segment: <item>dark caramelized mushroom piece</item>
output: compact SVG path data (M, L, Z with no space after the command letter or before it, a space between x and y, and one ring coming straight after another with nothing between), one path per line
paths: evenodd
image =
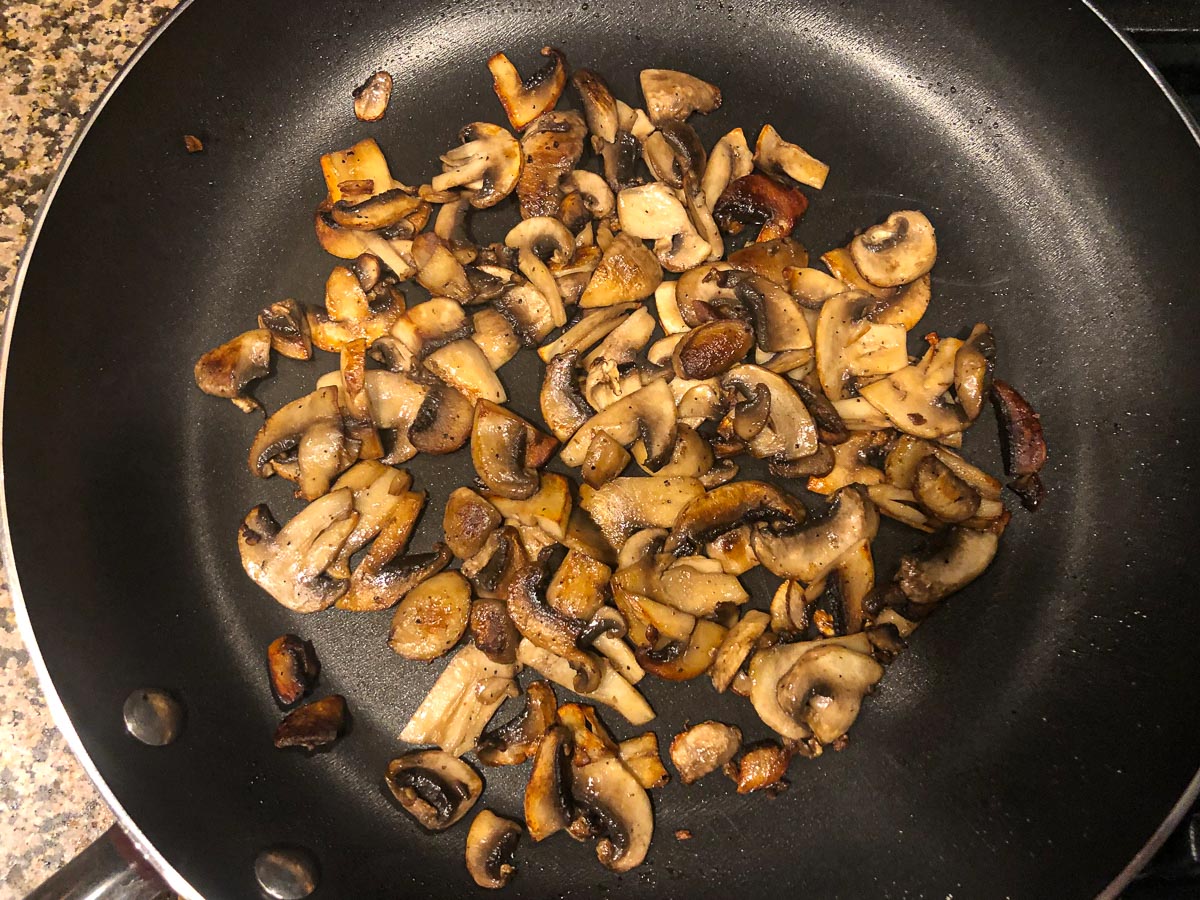
M335 694L306 704L290 712L277 727L274 737L274 745L278 748L300 747L309 751L331 744L341 736L346 726L347 705L344 697Z
M337 201L329 211L329 216L337 225L346 228L373 231L392 227L419 209L424 201L402 188L394 188L353 204L345 200ZM365 286L363 290L372 290Z
M768 466L770 473L776 477L785 478L794 478L823 477L832 472L836 464L836 457L831 447L822 442L813 454L793 460L770 460Z
M465 445L470 436L474 411L472 403L458 391L440 382L431 386L408 432L409 440L419 451L436 455L443 455L456 451Z
M891 662L908 647L895 624L889 623L875 625L866 629L865 633L871 644L873 653L877 659L885 665Z
M486 598L474 601L471 607L469 625L474 645L493 661L499 663L510 664L515 663L520 636L508 613L506 604L503 600Z
M481 400L476 404L471 442L471 454L476 471L484 485L495 494L509 499L520 500L529 499L537 490L540 480L537 470L547 462L558 441L544 434L524 419L505 408L486 400Z
M603 672L602 664L594 654L580 649L579 643L586 630L587 623L561 615L545 602L541 589L546 574L540 566L530 565L516 573L508 593L508 607L511 618L522 635L534 644L566 660L575 672L574 689L580 693L588 693L598 688Z
M563 194L559 182L572 172L582 155L587 128L582 117L575 111L556 111L542 114L529 126L520 143L524 166L516 189L523 218L558 215Z
M312 644L293 634L285 634L274 640L268 647L267 656L271 687L277 702L282 706L291 706L311 692L316 683L320 668L319 663Z
M505 887L515 875L517 870L513 862L516 848L523 830L521 825L484 809L473 820L467 836L465 858L468 871L475 883L482 888L497 889Z
M195 364L194 373L196 384L202 391L213 396L229 399L244 412L249 412L262 408L258 402L242 392L250 382L269 375L270 351L273 343L271 332L264 327L244 333L204 354Z
M771 409L771 394L766 385L756 384L750 397L738 400L734 405L732 412L732 425L734 437L741 441L751 441L760 434L769 421Z
M738 760L727 763L724 770L737 786L737 793L743 794L761 790L774 794L786 789L787 784L783 779L790 762L790 753L774 741L766 740L757 743L748 748Z
M388 766L385 779L388 788L404 809L429 831L442 831L459 821L473 806L482 792L483 782L479 775L464 761L442 750L424 750L411 752L391 761Z
M762 225L756 240L760 243L788 237L807 208L808 200L799 190L785 185L761 173L752 173L730 183L714 206L713 213L715 219L722 229L731 234L738 234L748 225Z
M494 90L504 109L513 128L521 130L548 110L553 109L566 84L566 59L559 50L548 46L541 49L541 56L549 58L546 64L523 80L516 68L504 53L497 53L489 59L487 65L493 77Z
M974 516L980 507L981 495L935 456L931 454L920 461L916 470L916 478L913 489L914 495L923 508L943 522L952 523L962 522Z
M747 323L739 319L721 319L698 326L685 333L676 345L672 355L672 366L677 376L684 379L703 380L720 375L741 361L753 346L754 342L753 332Z
M260 311L258 318L259 327L267 329L270 333L272 350L290 359L307 360L312 358L312 342L308 317L303 305L293 299L289 298L274 302Z
M558 723L556 699L550 683L541 679L530 683L525 692L525 706L519 714L507 723L481 737L476 748L476 753L480 761L489 766L518 765L534 755L542 738L551 727Z
M836 408L826 395L815 370L798 379L791 379L792 385L801 398L816 423L820 440L824 444L835 445L843 443L850 439L850 433Z
M1020 394L1006 382L997 379L992 386L991 395L1001 427L1001 439L1006 474L1018 477L1008 486L1020 496L1024 505L1032 510L1037 508L1044 493L1039 474L1047 459L1047 449L1040 417Z
M559 831L566 829L572 820L574 804L571 797L572 765L574 746L572 731L564 725L552 725L538 743L531 773L524 796L524 812L526 825L534 842L540 841Z
M372 75L353 92L355 115L361 121L374 122L382 118L388 106L393 86L392 76L387 71L379 70Z
M594 415L595 411L584 399L575 376L576 366L581 351L575 349L555 356L547 365L539 399L543 417L552 434L561 442L567 442L580 427Z
M934 539L924 553L906 555L900 559L896 580L904 594L914 604L933 604L963 588L982 574L994 558L999 546L999 535L993 532L960 527L954 527Z

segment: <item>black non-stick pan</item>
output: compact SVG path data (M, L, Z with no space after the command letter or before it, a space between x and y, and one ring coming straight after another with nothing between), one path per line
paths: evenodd
M1197 263L1200 234L1200 157L1195 130L1112 30L1084 3L811 2L321 2L206 0L185 5L108 95L56 184L22 272L8 332L3 447L11 587L65 730L119 816L180 891L213 899L256 896L255 857L275 844L305 847L320 867L319 898L460 897L475 892L462 864L464 826L430 838L388 800L381 777L407 719L441 668L402 661L384 643L389 613L292 615L250 584L238 566L235 529L249 507L266 500L281 518L298 510L286 483L252 478L244 454L259 420L195 390L190 371L197 355L249 326L265 302L289 296L317 304L331 264L312 235L312 211L323 195L318 155L369 135L379 139L398 178L421 183L464 122L503 119L483 62L500 48L528 67L545 43L606 74L618 95L637 103L641 67L678 67L720 84L725 105L696 124L707 143L737 124L752 134L769 121L833 167L796 235L819 253L896 208L923 208L937 225L940 250L928 327L951 335L982 319L997 333L1001 372L1041 410L1051 450L1044 510L1016 515L992 569L927 622L869 702L845 751L793 764L790 789L778 798L736 795L720 776L654 793L658 833L646 865L620 878L598 867L591 847L561 836L522 850L510 897L1086 897L1112 889L1189 788L1200 761L1196 452L1200 440ZM326 753L278 752L270 740L279 715L265 682L264 647L285 630L311 638L324 663L322 688L350 699L352 732ZM766 737L746 703L698 681L645 685L665 738L688 722L714 716ZM121 706L132 690L169 689L187 709L182 737L161 749L140 745L125 732ZM472 474L464 454L409 464L433 511ZM390 110L379 124L356 121L349 92L377 67L396 77ZM336 364L282 363L257 395L273 410ZM488 770L485 806L518 815L525 769ZM517 410L535 415L536 365L526 360L503 371ZM998 469L993 439L976 437L971 454ZM201 136L204 153L185 153L183 134ZM437 537L429 523L417 549Z

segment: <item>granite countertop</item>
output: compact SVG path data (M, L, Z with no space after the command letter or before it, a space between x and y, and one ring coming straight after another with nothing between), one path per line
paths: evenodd
M0 304L6 309L18 260L42 196L83 118L118 69L178 0L0 0ZM0 586L0 900L22 897L112 824L112 817L51 721L32 664L19 636L6 583Z

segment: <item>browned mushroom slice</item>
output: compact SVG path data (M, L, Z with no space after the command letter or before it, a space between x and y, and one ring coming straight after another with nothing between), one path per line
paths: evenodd
M603 219L611 215L615 209L615 196L603 177L595 173L584 170L575 170L561 178L558 187L570 197L577 197L586 215L583 224L592 218Z
M623 233L616 236L605 250L578 303L582 308L607 307L639 300L651 295L662 281L662 268L657 258L641 241Z
M687 642L673 641L658 649L640 648L637 652L637 660L646 671L665 679L675 681L689 680L698 677L708 671L726 635L726 629L714 622L702 619L697 621Z
M851 485L837 491L826 515L790 532L778 533L760 523L753 533L754 549L762 565L779 577L795 579L805 583L812 583L829 572L848 551L861 541L873 539L878 527L878 514L866 491L858 485Z
M955 356L962 342L952 338L943 338L930 348L918 363L903 368L877 381L859 388L859 394L884 415L898 430L918 437L939 438L958 433L970 424L959 405L946 401L945 394L953 382Z
M396 469L374 460L358 462L339 477L331 490L350 489L354 494L354 505L359 517L355 528L345 542L335 561L329 566L328 571L331 576L342 578L351 576L349 559L376 537L395 515L408 515L402 508L412 482L412 477L408 472Z
M612 572L610 567L577 550L570 550L556 571L547 589L547 602L550 607L566 617L588 622L603 604Z
M979 509L981 499L978 492L951 471L947 466L933 455L928 455L918 464L913 492L922 507L938 519L948 523L960 523L974 516Z
M753 172L752 155L742 128L736 128L722 137L712 149L702 177L701 185L710 214L718 200L730 183Z
M524 794L524 814L527 827L533 840L540 841L570 825L573 804L571 793L572 770L571 761L574 750L572 731L561 725L552 725L539 742L529 780Z
M260 311L258 318L259 327L270 331L272 349L281 355L292 359L307 360L312 358L312 342L307 313L301 304L291 298L274 302Z
M664 552L683 554L694 552L696 548L735 526L757 522L768 522L799 526L806 519L806 509L800 501L774 485L759 481L741 481L718 487L691 501L679 511L673 530L664 545Z
M374 460L385 456L382 443L374 422L365 383L366 341L356 340L345 344L340 353L340 370L342 391L340 396L343 406L343 429L347 438L360 444L357 455L360 460Z
M808 265L808 252L800 243L791 238L784 238L777 240L750 244L730 254L726 260L733 268L753 273L767 279L777 285L787 286L789 282L789 270L799 269Z
M524 696L525 704L520 713L507 723L483 735L477 744L476 753L481 762L489 766L517 765L535 755L539 742L547 731L558 722L556 698L550 682L535 680L527 686Z
M506 525L491 534L477 553L463 562L461 571L473 583L477 597L505 600L511 585L519 571L528 565L530 561L519 533L515 527Z
M532 283L512 284L492 301L494 307L506 320L521 346L534 347L554 330L555 308Z
M670 758L684 784L690 784L721 768L735 756L741 745L742 736L740 728L711 720L695 725L676 735L670 746Z
M1001 427L1001 435L1006 474L1018 476L1009 486L1020 496L1024 505L1032 510L1037 508L1044 492L1039 473L1047 458L1047 450L1040 417L1020 394L1006 382L995 380L991 393Z
M620 546L630 534L645 527L671 527L682 508L705 492L698 479L687 477L657 477L619 477L596 489L586 485L580 487L580 504L594 519L607 539L616 546Z
M504 53L497 53L488 60L488 67L493 77L493 87L513 128L521 130L548 110L553 109L566 84L566 60L562 53L553 47L542 47L541 55L548 58L547 63L527 78L522 79L516 68Z
M790 762L791 754L774 741L761 741L747 749L739 760L728 763L725 768L726 774L735 782L739 795L760 790L765 790L772 793L785 789L787 784L783 779Z
M623 446L630 447L636 441L642 441L647 457L646 465L654 470L668 462L675 446L677 435L677 417L673 394L667 382L658 379L633 393L619 399L584 423L564 446L560 456L564 464L575 468L582 465L595 434L603 432Z
M341 185L349 183L359 185L371 184L368 193L381 193L396 186L381 150L373 138L367 138L344 150L327 153L321 157L320 162L328 193L328 202L332 204L344 198Z
M482 399L476 406L471 445L472 457L477 474L489 490L500 496L516 500L528 499L537 491L539 484L538 467L546 461L547 455L539 451L539 445L548 446L552 450L555 442L519 416L504 408ZM530 460L531 450L533 455L542 458Z
M278 748L300 747L309 751L334 743L342 734L345 728L347 705L344 697L334 694L306 704L290 712L277 727L274 736L274 745Z
M328 352L339 352L345 344L355 340L365 340L368 346L387 333L405 308L403 294L393 289L384 292L383 299L373 303L361 286L354 272L342 265L333 269L326 283L325 309L308 310L309 326L313 343L319 348Z
M586 695L589 701L606 705L616 710L632 725L643 725L654 719L654 711L641 693L611 665L601 659L602 676L599 686L593 691ZM537 646L527 639L522 639L518 649L518 661L538 672L551 681L569 690L574 690L576 673L567 660Z
M546 112L536 118L522 137L520 144L525 163L516 189L523 218L558 215L563 194L559 182L573 171L583 152L583 143L587 128L582 117L574 111Z
M454 340L434 351L424 360L424 366L445 383L465 396L473 403L483 402L504 403L507 399L507 393L483 351L476 343L468 339Z
M934 544L922 554L908 554L901 559L896 580L906 597L915 604L933 604L961 589L981 575L995 557L999 544L999 536L996 532L955 527L934 540Z
M763 276L734 270L721 276L722 285L733 287L736 299L745 307L754 323L755 338L760 349L770 353L810 349L813 344L803 309L782 286Z
M784 185L766 175L753 172L730 183L714 205L713 215L718 225L729 234L739 234L748 225L761 225L757 238L758 243L788 237L807 209L808 200L799 190Z
M465 858L468 872L479 887L490 889L505 888L518 871L514 863L515 851L524 828L518 823L497 815L484 808L473 821L467 835Z
M412 254L417 270L417 281L436 297L446 297L461 303L471 301L474 292L465 270L451 250L448 242L430 231L417 236L413 241Z
M709 672L714 688L721 693L728 689L759 638L763 635L771 621L771 617L766 613L759 610L748 610L743 614L742 618L728 630L710 668Z
M661 182L655 182L650 184L627 188L618 193L617 208L622 232L632 237L655 240L654 252L661 265L670 271L685 272L709 258L711 247L693 225L686 209L673 190Z
M982 323L977 323L964 343L959 349L955 360L954 381L955 396L962 407L969 421L974 421L981 411L991 389L992 373L995 355L995 340L988 326Z
M548 606L541 595L541 585L544 578L544 571L539 566L529 566L518 573L510 589L508 597L509 613L521 634L537 646L566 660L576 672L572 688L581 693L593 692L599 685L603 673L600 661L594 655L579 648L578 644L586 623L563 616Z
M465 633L470 613L470 586L464 577L456 572L442 572L417 585L403 597L393 617L389 635L389 644L394 652L405 658L426 661L434 659L450 650Z
M435 455L445 455L463 447L471 435L474 410L470 401L455 389L443 384L433 384L430 388L408 432L409 440L417 450Z
M817 160L797 145L783 140L775 129L770 124L763 126L756 143L754 161L763 171L775 176L785 175L800 183L818 189L823 187L829 171L829 166Z
M498 599L485 598L472 602L468 624L473 644L490 659L496 662L510 664L515 662L520 636L508 615L506 602Z
M293 634L285 634L271 642L268 648L267 657L271 688L278 703L282 706L290 706L311 692L316 682L320 668L313 645Z
M592 439L580 468L583 479L591 488L598 488L619 476L629 464L632 458L630 453L618 442L606 433L598 431Z
M403 808L423 827L432 832L444 830L459 821L473 806L483 791L483 781L467 763L442 750L422 750L411 752L391 761L388 766L385 781L388 788Z
M803 654L779 681L776 689L781 709L793 718L804 723L821 743L830 743L844 735L856 719L864 696L870 692L883 676L883 669L871 656L834 644L825 644Z
M415 213L425 204L419 197L402 188L392 188L354 203L344 198L331 206L328 213L330 219L338 226L344 228L373 231L391 227Z
M272 333L265 327L248 331L204 354L195 365L194 374L197 386L207 394L231 400L242 412L251 412L262 407L257 401L243 393L246 386L253 381L269 374L270 356L272 345Z
M767 423L745 444L750 453L757 458L788 462L808 457L817 451L818 445L816 426L811 415L789 380L758 366L743 363L728 371L722 378L722 386L748 399L753 398L758 387L763 387L769 392L770 400Z
M361 121L374 122L382 118L386 112L393 86L392 76L387 71L379 70L372 75L353 92L355 116Z
M930 271L936 259L937 248L933 225L923 213L911 210L893 212L884 222L867 229L851 242L849 250L858 271L872 284L882 287L892 287L913 282Z
M275 458L295 450L298 456L300 492L305 499L315 499L327 491L335 475L344 467L343 454L344 437L342 429L342 416L336 387L325 387L288 404L269 417L256 436L249 453L249 469L260 477L268 477L274 472L268 464Z
M657 735L652 730L622 742L618 746L618 755L622 762L631 772L642 787L647 790L664 786L670 779L670 775L662 763L660 755Z
M888 442L891 432L887 431L861 432L854 433L845 441L833 447L834 465L827 473L809 477L806 487L812 492L829 496L849 484L876 485L884 480L884 474L867 460Z
M494 506L470 488L460 487L453 492L447 501L443 521L443 530L447 544L456 557L467 559L478 553L488 538L502 523L502 516Z
M571 80L579 94L589 129L598 139L610 143L616 141L619 124L618 111L616 102L604 78L597 72L587 69L578 69L571 75Z
M539 398L543 417L552 434L561 442L566 442L595 412L580 393L575 371L580 350L572 350L554 357L547 366Z
M477 122L464 127L459 136L461 145L442 155L443 173L432 179L431 186L436 192L464 186L471 191L470 202L476 208L486 208L496 205L515 189L523 167L523 160L519 143L507 130L489 123Z
M644 69L639 77L649 119L657 126L672 120L684 121L694 112L707 114L720 107L722 99L720 88L687 73L666 69Z
M688 379L702 380L720 375L742 360L753 346L753 333L749 325L739 319L723 319L701 325L684 334L676 345L671 358L672 366L677 376Z

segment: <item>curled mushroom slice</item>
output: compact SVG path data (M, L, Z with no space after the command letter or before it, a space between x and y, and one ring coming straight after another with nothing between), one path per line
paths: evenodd
M601 663L594 655L579 648L578 643L584 631L585 623L565 617L549 607L540 595L544 572L539 566L529 566L517 574L508 594L509 613L521 634L537 646L566 660L576 672L572 688L581 694L593 691L599 686L602 673Z
M639 300L652 294L662 281L662 266L653 253L639 240L628 234L622 233L615 237L605 250L580 299L579 305L584 308L607 307Z
M394 652L407 659L429 661L445 653L455 645L466 631L470 610L470 587L465 578L456 572L443 572L428 579L410 590L401 601L392 620L388 643Z
M702 380L720 375L742 360L753 346L753 332L745 322L735 319L723 319L701 325L684 333L676 344L671 356L672 366L677 376L687 379Z
M312 358L312 343L308 317L302 304L291 298L274 302L260 311L258 318L259 328L265 328L271 335L271 348L281 355L292 359L307 360Z
M690 784L721 768L735 756L741 745L742 733L738 727L711 720L695 725L676 735L670 746L670 758L684 784Z
M930 271L936 259L937 248L933 225L922 212L911 210L895 211L882 223L870 227L852 241L849 248L855 267L871 284L881 287L893 287L913 282Z
M767 522L797 526L803 523L806 517L806 509L800 501L776 486L762 481L740 481L718 487L691 501L679 511L672 530L663 547L664 552L679 554L691 553L699 546L736 526L757 522Z
M489 766L518 765L536 754L539 742L547 731L557 723L557 706L553 689L547 681L536 680L530 683L524 692L525 704L521 712L507 723L483 735L476 746L476 753L482 763Z
M878 514L865 489L857 485L850 485L839 490L833 497L830 508L826 515L790 532L778 533L761 524L756 527L752 537L755 552L763 566L777 576L811 583L828 573L848 551L861 541L873 539L878 528Z
M489 59L487 65L493 77L493 86L513 128L521 130L548 110L553 109L566 84L566 59L559 50L548 46L541 49L541 55L548 58L547 63L523 80L516 68L504 53L497 53Z
M584 170L576 170L562 177L559 183L560 189L566 193L579 195L588 213L596 219L602 219L612 214L615 209L615 196L605 180L595 173Z
M644 69L638 77L645 101L647 114L654 125L658 126L670 121L684 121L694 112L707 114L720 107L722 99L720 88L684 72L664 69Z
M522 272L543 295L550 305L552 322L557 328L566 323L566 315L560 291L547 265L558 265L570 259L574 249L573 236L559 220L546 216L540 216L526 219L509 231L505 239L505 245L518 250L518 265Z
M513 862L516 848L523 830L522 826L516 822L496 815L485 808L479 812L473 821L467 835L465 856L468 873L479 887L490 889L499 889L507 886L518 870Z
M885 416L900 431L922 438L940 438L960 432L970 424L961 408L946 399L946 393L953 381L954 359L962 342L952 338L943 338L930 348L918 363L903 368L877 381L859 388L860 395Z
M739 234L748 225L762 225L757 237L758 243L788 237L807 209L808 199L797 189L786 186L762 173L751 173L730 183L713 206L713 215L718 225L729 234Z
M747 444L750 453L757 458L787 462L811 456L818 448L816 425L805 404L787 379L758 366L743 364L728 371L722 378L722 386L728 390L737 391L747 398L754 398L756 389L761 386L769 392L770 400L768 422Z
M666 680L677 681L689 680L703 675L710 667L726 635L726 629L714 622L701 619L696 621L695 626L687 641L673 641L657 649L639 648L636 655L639 663L646 671Z
M896 580L907 599L916 604L933 604L961 589L981 575L995 557L999 544L999 536L995 532L958 527L954 527L934 541L933 545L923 554L910 554L901 558Z
M995 354L995 340L988 326L982 323L977 323L964 343L959 349L955 359L954 376L954 386L955 396L967 417L972 422L978 417L990 391Z
M1044 491L1038 475L1047 458L1047 450L1040 418L1027 401L1007 382L996 380L992 386L991 394L1001 426L1001 438L1006 473L1018 477L1009 487L1017 492L1025 506L1032 510L1038 506Z
M422 750L411 752L391 761L387 768L385 781L390 791L404 809L421 825L429 831L442 831L459 821L475 804L483 790L483 781L467 763L441 750Z
M249 469L260 477L269 477L273 472L269 464L273 459L294 450L298 453L300 493L306 499L315 499L327 491L335 475L344 467L342 454L343 448L342 416L336 387L325 387L288 404L269 417L256 436L249 453Z
M602 677L599 686L593 691L586 695L588 701L606 705L617 711L632 725L643 725L654 719L655 714L643 695L607 661L601 660ZM527 639L521 641L518 650L518 662L530 667L551 681L569 690L573 690L576 673L566 660L537 646Z
M574 750L572 731L563 725L551 725L538 743L531 774L524 795L524 810L526 825L534 841L540 841L570 825L573 804L571 793L572 770L571 761Z
M764 124L756 143L754 161L762 171L774 176L785 175L800 183L818 189L823 187L829 171L829 166L819 161L795 144L783 140L773 126Z
M870 692L883 676L883 668L870 656L836 645L824 645L802 655L780 680L776 688L781 708L789 715L808 726L817 740L824 744L830 743L846 733L857 717L863 697Z
M291 706L312 691L318 676L320 667L312 644L292 634L285 634L271 642L268 648L267 657L271 688L278 703L282 706Z
M523 167L523 160L519 143L507 130L489 123L477 122L465 127L459 134L461 145L442 155L443 173L432 179L431 186L436 192L464 186L471 191L470 202L476 208L486 208L496 205L515 189Z
M448 242L434 233L427 232L417 236L412 243L412 256L417 269L417 281L436 297L445 297L461 303L470 301L474 293L473 288L462 265L454 255Z
M556 443L518 415L490 401L482 400L476 405L471 444L472 459L478 475L489 490L500 496L516 500L528 499L537 491L540 479L536 470L546 462Z
M345 344L358 340L364 340L368 346L387 333L406 307L403 294L388 285L381 293L367 296L354 272L347 267L339 266L333 269L326 283L325 294L325 309L308 309L309 327L313 343L319 348L328 352L339 352Z
M813 344L803 309L783 287L764 276L737 271L722 274L722 285L733 287L735 298L745 306L753 320L756 340L759 348L768 353L809 349Z
M598 73L589 69L577 69L571 76L572 83L579 94L589 129L596 138L610 144L616 141L619 124L617 104L604 78Z
M582 117L574 111L554 111L540 115L522 137L520 144L525 163L516 189L523 218L558 215L563 194L561 181L572 172L581 157L587 128ZM607 188L600 176L595 174L594 178Z
M653 812L648 795L628 768L616 756L609 756L576 768L571 779L572 794L576 806L590 828L599 838L596 849L597 857L604 866L613 872L626 872L642 863L649 848L653 832Z
M592 440L597 433L603 432L624 447L629 447L636 441L642 441L647 457L646 465L655 470L668 461L676 443L677 433L676 407L671 389L664 380L655 380L641 389L618 400L583 424L563 447L560 457L567 466L578 467L582 465Z
M253 381L269 374L270 352L273 344L272 333L265 327L248 331L204 354L195 364L194 373L197 386L207 394L231 400L242 412L251 412L262 407L257 401L243 393L246 386Z
M974 516L980 507L980 494L955 474L942 462L931 454L920 461L917 467L913 493L923 508L943 522L960 523Z
M238 531L238 546L243 567L250 578L282 605L296 612L309 613L329 608L348 588L347 580L330 578L324 571L337 557L343 544L357 523L358 515L354 510L352 491L340 490L328 494L311 503L281 528L265 505L256 506L247 516Z
M335 694L308 703L291 711L278 726L274 735L274 744L277 748L300 747L309 751L331 744L339 738L345 729L347 706L343 696Z
M753 158L742 128L736 128L725 135L717 142L710 154L702 178L701 185L710 213L718 200L730 183L750 174L753 170Z

